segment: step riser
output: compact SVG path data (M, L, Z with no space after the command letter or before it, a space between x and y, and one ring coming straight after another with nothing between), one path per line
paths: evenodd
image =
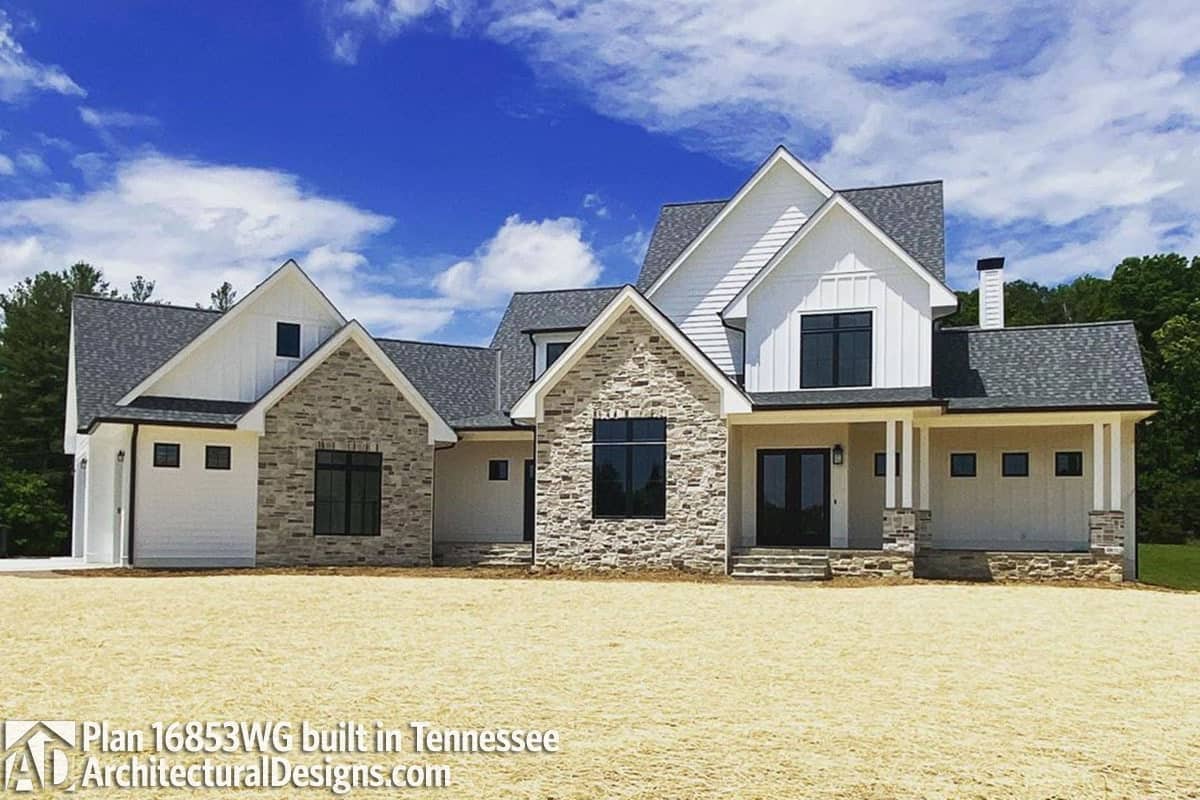
M733 553L730 576L738 580L755 581L795 581L800 582L830 580L832 576L829 558L825 555L813 553L798 553L793 550L761 548L751 548Z

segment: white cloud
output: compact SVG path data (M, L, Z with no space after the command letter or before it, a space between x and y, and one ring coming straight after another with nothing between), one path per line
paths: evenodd
M434 13L444 14L454 27L458 25L464 14L467 0L323 0L320 5L326 37L334 60L349 65L356 64L361 45L369 38L390 39L414 23Z
M15 166L12 159L0 153L0 175L13 175L15 172Z
M582 206L586 209L590 209L598 218L607 218L610 214L609 210L603 198L599 193L594 192L590 192L584 195L582 202Z
M83 96L87 93L59 67L42 63L29 56L15 37L13 23L4 11L0 9L0 101L11 103L21 100L31 93L37 91L47 91L65 95Z
M994 3L977 0L877 0L847 3L842 0L729 0L709 4L683 0L490 0L463 24L524 53L541 75L576 87L600 112L678 137L690 146L748 166L759 162L778 142L785 142L836 186L944 177L948 211L997 230L1014 221L1035 222L1070 236L1064 247L1093 245L1102 250L1118 231L1134 231L1133 221L1146 218L1161 236L1148 244L1142 235L1123 243L1130 250L1168 246L1167 233L1200 219L1200 85L1197 64L1200 5L1193 0L1103 0L1079 5L1040 0ZM1047 236L1033 252L1048 258L1057 235ZM1065 270L1078 253L1065 248L1058 255Z
M17 155L16 161L22 170L30 173L39 174L45 174L50 171L48 166L40 155L31 151L23 151Z
M115 128L154 127L160 124L158 119L149 115L112 109L104 110L81 105L78 110L81 120L89 126L99 130Z
M517 215L509 216L494 237L480 247L472 257L458 262L437 276L433 284L441 295L461 307L487 308L506 303L511 292L588 286L600 276L601 266L589 244L583 240L580 221L573 218L548 219L539 221L524 221Z
M61 268L81 259L99 266L114 287L124 290L137 274L157 282L156 296L183 305L206 301L212 289L228 279L243 296L286 258L294 257L347 316L357 318L376 334L420 339L448 325L458 314L503 305L512 291L581 286L595 282L601 267L582 236L580 222L571 218L525 221L514 214L469 258L439 272L426 262L423 280L400 269L373 267L364 250L391 226L392 219L306 189L294 175L272 170L189 161L151 153L111 164L85 153L74 160L90 174L90 188L78 192L65 187L34 199L0 200L0 290L39 270Z

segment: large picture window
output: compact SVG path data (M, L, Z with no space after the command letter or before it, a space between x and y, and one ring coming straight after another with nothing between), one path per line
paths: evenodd
M314 520L314 534L319 535L348 535L363 536L380 535L380 508L382 456L378 453L317 450L316 457Z
M593 516L610 518L665 518L666 470L666 420L659 418L625 418L593 421Z
M801 316L801 388L858 387L871 385L872 320L870 311L838 314L814 314Z

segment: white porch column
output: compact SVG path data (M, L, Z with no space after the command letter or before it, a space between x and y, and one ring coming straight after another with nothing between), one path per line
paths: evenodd
M895 465L896 461L896 439L895 420L888 420L884 423L886 428L885 457L885 509L896 509Z
M920 443L919 448L919 510L927 511L931 509L930 500L931 493L930 482L930 441L931 427L922 427L919 432Z
M906 418L901 420L902 432L901 462L902 507L906 509L913 509L913 423L911 419Z
M1096 421L1093 425L1092 473L1093 477L1093 497L1092 508L1096 511L1105 511L1104 487L1105 483L1104 466L1104 424Z
M1111 454L1109 467L1111 478L1109 510L1116 511L1122 511L1122 472L1121 423L1120 418L1116 418L1110 425L1110 442Z

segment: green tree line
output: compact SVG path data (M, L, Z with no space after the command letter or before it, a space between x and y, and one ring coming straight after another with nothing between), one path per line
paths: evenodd
M65 554L69 549L70 516L73 491L72 459L63 452L71 302L76 293L154 302L155 282L138 275L124 294L114 291L97 268L81 262L59 272L45 271L25 279L0 296L0 555L39 556ZM237 294L227 282L212 293L210 307L223 311L234 303Z
M1007 325L1054 324L1131 319L1136 328L1153 396L1160 405L1160 413L1139 427L1137 439L1138 481L1138 535L1145 541L1177 542L1200 535L1200 375L1200 257L1162 254L1122 260L1109 280L1086 275L1053 287L1018 280L1009 282L1005 288ZM0 536L6 535L9 554L42 555L64 553L68 545L73 463L62 451L71 299L75 293L117 296L98 269L81 262L61 272L40 272L0 296ZM945 325L974 325L978 318L978 291L959 292L960 309ZM224 311L234 303L237 294L227 282L212 293L208 307ZM153 302L154 282L138 276L123 297Z

